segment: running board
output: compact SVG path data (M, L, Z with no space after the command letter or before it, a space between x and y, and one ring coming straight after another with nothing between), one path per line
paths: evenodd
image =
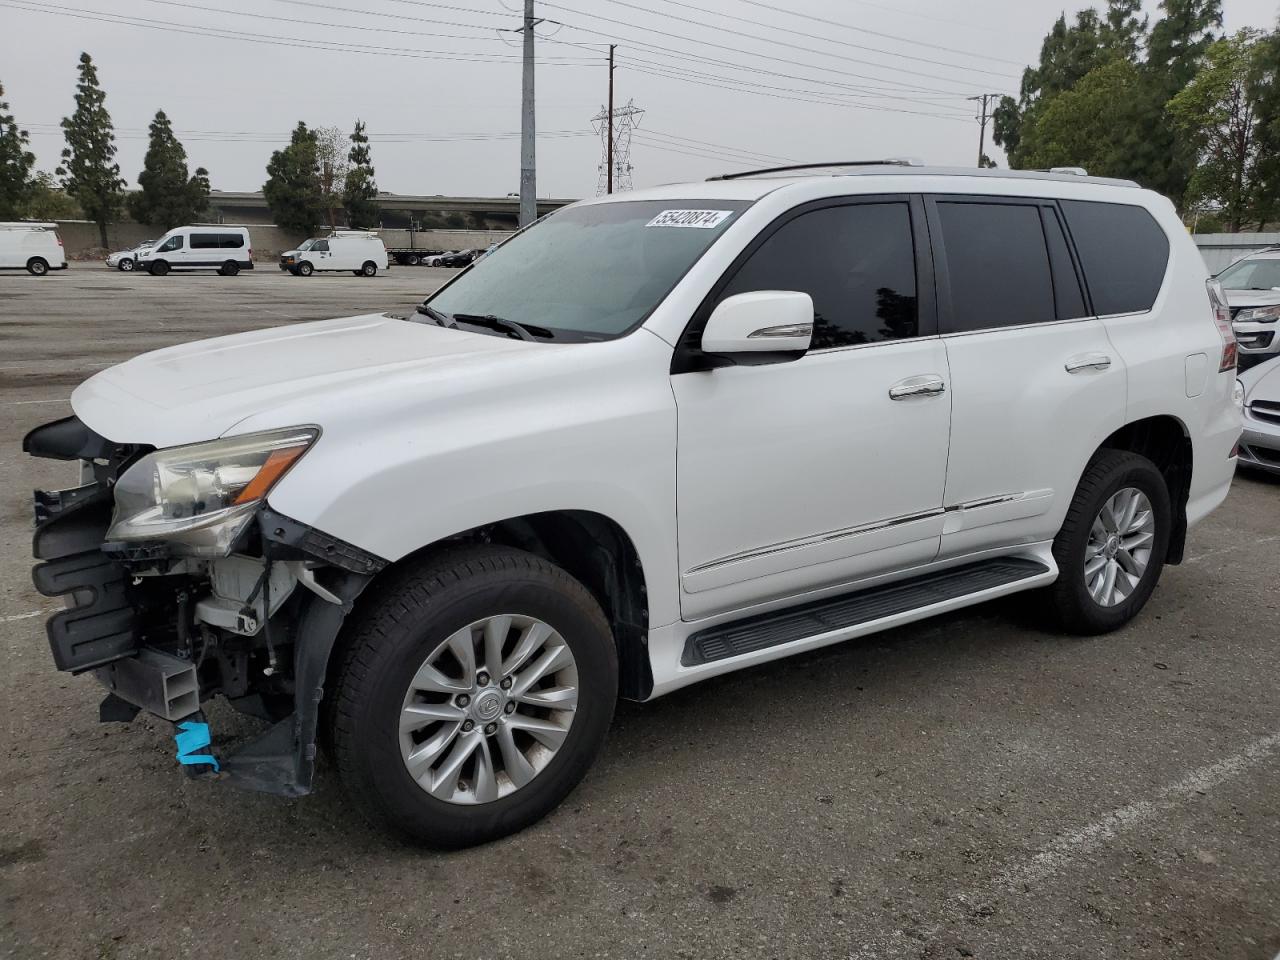
M718 661L892 617L1040 577L1050 572L1048 565L1032 559L1005 557L981 561L918 577L747 618L700 631L687 638L681 657L682 666L691 667Z

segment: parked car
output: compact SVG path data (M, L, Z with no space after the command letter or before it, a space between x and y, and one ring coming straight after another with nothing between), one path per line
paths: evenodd
M467 266L480 256L481 251L474 249L468 249L444 255L440 256L436 265L444 267L460 267Z
M281 257L280 266L296 276L309 276L318 271L350 272L358 276L375 276L379 269L386 270L388 265L388 255L382 240L375 234L365 231L338 231L327 237L308 240L296 251L287 252Z
M427 266L434 267L438 267L443 265L442 261L446 257L451 257L456 255L458 251L446 251L441 253L428 256L423 259L423 263Z
M66 270L67 264L63 243L57 231L57 223L6 222L0 224L0 269L25 269L34 276L44 276L51 270Z
M1038 590L1043 614L1068 632L1096 635L1122 627L1142 610L1166 565L1182 561L1188 531L1227 497L1241 433L1234 340L1225 300L1169 201L1131 183L1063 173L931 169L888 163L845 167L848 175L748 174L595 198L557 210L445 285L406 318L379 312L172 346L97 373L72 393L74 415L31 431L23 448L35 456L82 463L80 487L36 494L35 583L42 594L69 598L47 627L56 667L93 673L108 689L101 716L125 720L142 708L176 723L178 759L190 770L289 797L311 790L317 742L327 747L352 804L413 838L444 848L484 842L530 825L566 798L600 751L618 696L643 702L705 679L1022 591ZM217 696L274 724L238 750L214 737L201 705ZM753 684L754 710L791 709Z
M1280 356L1254 366L1240 374L1238 391L1244 418L1244 428L1240 443L1239 460L1241 465L1280 475Z
M214 225L210 226L181 226L168 231L149 249L138 251L135 258L137 268L147 271L155 276L164 276L171 271L214 270L223 276L235 276L241 270L253 270L251 239L247 227Z
M130 272L135 269L137 257L140 252L149 249L157 242L153 240L144 240L133 248L109 254L105 262L107 267L117 269L124 272Z
M1280 247L1272 247L1238 260L1219 274L1218 279L1226 292L1241 356L1241 366L1246 367L1280 355L1280 339L1277 335L1277 322L1280 318Z

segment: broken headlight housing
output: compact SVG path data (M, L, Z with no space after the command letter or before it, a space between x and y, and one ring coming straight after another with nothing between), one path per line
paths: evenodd
M166 449L148 454L125 471L114 487L115 507L107 542L165 541L174 556L226 557L250 522L258 505L278 480L297 462L320 434L315 427L297 427Z

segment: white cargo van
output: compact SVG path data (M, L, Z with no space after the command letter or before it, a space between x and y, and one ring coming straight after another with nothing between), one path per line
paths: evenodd
M67 265L64 248L55 223L9 222L0 224L0 269L25 269L35 276L43 276L50 270L63 270Z
M298 276L308 276L317 271L349 271L359 276L375 276L378 271L388 268L388 255L382 239L370 231L336 231L328 237L308 239L295 250L287 251L280 256L280 268Z
M180 226L167 232L148 250L138 252L136 267L161 277L171 270L199 270L212 269L225 276L234 276L241 270L253 270L251 239L247 228L242 226L211 225L203 226Z

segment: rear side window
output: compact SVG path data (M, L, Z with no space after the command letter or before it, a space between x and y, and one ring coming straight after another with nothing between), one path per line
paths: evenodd
M1161 287L1169 259L1169 241L1164 232L1144 208L1129 205L1084 201L1063 201L1061 204L1082 265L1095 312L1104 315L1146 311L1152 307Z
M190 237L191 242L190 245L191 249L215 249L219 247L220 243L220 235L211 233L193 233Z
M1049 257L1040 210L1036 204L1009 204L938 201L937 206L945 247L952 308L951 328L956 331L971 331L1052 321L1057 319Z
M801 214L781 226L756 249L722 291L719 301L740 293L764 290L805 291L813 298L815 315L812 349L841 347L916 336L918 329L917 290L910 209L907 201L862 203L822 208Z
M242 234L235 233L220 234L220 247L226 249L236 249L243 248L244 244L244 238Z

